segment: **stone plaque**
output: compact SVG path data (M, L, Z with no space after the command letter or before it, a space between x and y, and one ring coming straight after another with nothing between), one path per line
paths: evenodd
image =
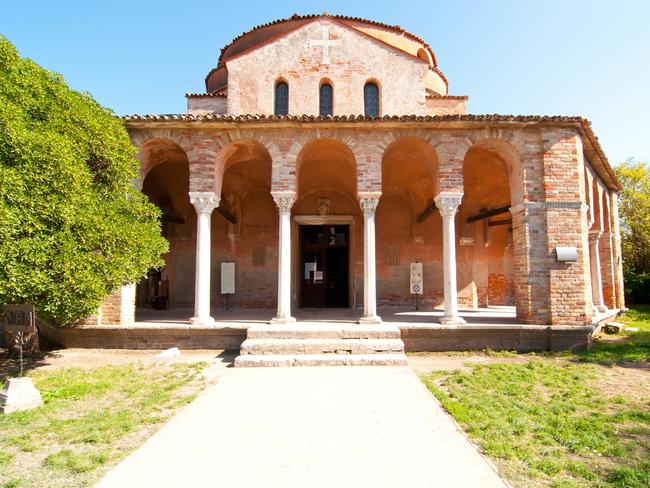
M221 262L221 294L235 294L235 262Z
M35 308L33 304L8 304L4 306L4 324L6 332L15 332L29 333L35 330Z
M388 265L399 265L399 261L400 253L399 245L393 244L389 244L386 248L386 261Z
M410 293L422 295L423 293L423 272L422 263L415 262L410 264Z

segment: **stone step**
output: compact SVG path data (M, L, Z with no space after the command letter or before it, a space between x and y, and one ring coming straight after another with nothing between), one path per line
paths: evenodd
M399 328L393 325L380 324L376 325L348 324L299 323L295 324L283 325L266 324L253 326L248 329L247 334L247 339L401 339L401 334Z
M235 360L235 367L278 367L301 366L407 366L408 362L404 353L396 353L394 354L306 354L284 355L240 355Z
M288 355L303 354L364 354L387 353L404 353L404 345L401 339L248 339L241 344L240 355L257 354L255 355L270 354Z

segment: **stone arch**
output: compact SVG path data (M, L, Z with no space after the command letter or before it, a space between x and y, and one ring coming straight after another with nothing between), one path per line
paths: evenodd
M213 190L217 195L221 195L223 185L224 177L229 169L237 164L257 162L263 166L262 171L264 175L263 177L265 181L260 183L268 186L270 191L273 158L266 145L255 138L231 138L227 139L223 137L220 140L220 148L218 152L214 163ZM278 148L274 148L275 153Z
M184 148L179 145L176 141L166 138L148 138L139 144L139 151L137 156L140 161L140 182L143 183L151 170L158 165L168 162L189 164L188 154Z
M428 141L417 134L406 134L398 135L390 134L385 136L377 148L381 153L382 170L381 174L382 192L387 194L394 191L390 188L397 182L385 181L389 167L395 164L401 164L401 169L410 175L412 182L423 187L421 190L428 194L430 189L432 198L439 192L439 158L436 150ZM417 170L417 175L408 173L408 169Z
M472 156L474 152L479 151L492 155L501 160L502 167L507 173L510 190L509 198L511 205L515 206L521 203L524 198L524 176L522 170L521 156L519 148L519 142L513 131L498 129L485 129L485 130L471 133L465 138L462 147L462 160L464 169L468 158Z
M310 196L316 198L319 191L326 197L330 198L334 193L344 196L340 200L341 206L335 204L338 202L332 201L332 213L338 212L343 213L356 212L358 205L356 198L358 193L357 186L357 167L355 155L349 147L338 139L330 138L315 138L304 144L297 156L295 163L296 190L298 199L296 209L302 209L303 213L317 213L314 201L308 204L300 201Z

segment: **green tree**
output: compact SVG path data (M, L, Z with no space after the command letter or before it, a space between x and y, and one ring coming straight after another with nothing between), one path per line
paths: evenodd
M132 180L138 176L138 163L123 122L109 110L102 107L88 94L71 90L60 75L47 71L28 59L22 59L13 45L0 35L0 303L34 302L40 314L61 325L92 314L107 295L123 284L136 281L151 268L162 264L161 256L169 246L160 233L160 211L132 186Z
M626 293L632 301L641 302L650 301L650 167L647 163L630 160L616 167L616 173L623 186L623 190L620 194L620 204L619 208L621 232L621 240L625 277Z

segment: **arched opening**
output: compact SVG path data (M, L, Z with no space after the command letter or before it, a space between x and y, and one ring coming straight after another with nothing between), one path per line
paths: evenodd
M277 303L277 209L270 193L271 183L271 157L267 149L257 141L239 140L226 145L220 152L217 162L223 174L220 205L212 214L212 238L214 275L213 282L213 304L225 308L227 300L229 305L253 308L270 308ZM235 263L235 293L227 296L222 293L221 266L224 262Z
M513 171L513 148L503 141L483 140L471 147L465 156L463 164L464 194L458 217L459 245L457 255L458 268L459 302L464 307L473 308L493 306L512 306L516 305L513 245L513 224L510 210L513 200L519 201L519 191L511 188L511 175Z
M289 87L287 82L283 80L280 80L276 82L274 90L274 114L277 116L281 116L288 115L289 101Z
M438 179L438 157L433 147L424 140L413 137L403 137L394 142L385 150L382 161L382 196L376 212L377 299L380 306L398 306L413 305L414 299L410 292L410 263L421 263L423 270L423 294L417 298L422 305L431 307L441 305L443 300L442 251L442 221L433 201Z
M319 90L319 116L329 116L333 115L333 89L332 85L329 81L325 81L321 83Z
M297 199L292 210L294 221L294 267L297 271L294 277L294 300L299 307L354 307L356 300L361 300L363 279L362 218L357 198L356 165L354 155L344 143L330 139L320 139L311 142L304 147L298 156L296 169L298 189Z
M149 272L147 277L138 284L136 292L136 303L138 307L163 309L191 307L194 299L194 246L195 212L189 200L189 166L187 156L181 147L169 140L152 140L144 143L141 148L142 162L141 161L142 192L162 210L161 227L162 234L169 242L169 252L164 256L165 264L161 269L154 269Z
M370 81L365 84L364 89L364 113L366 117L378 117L380 114L380 104L379 87L377 83L373 81Z

